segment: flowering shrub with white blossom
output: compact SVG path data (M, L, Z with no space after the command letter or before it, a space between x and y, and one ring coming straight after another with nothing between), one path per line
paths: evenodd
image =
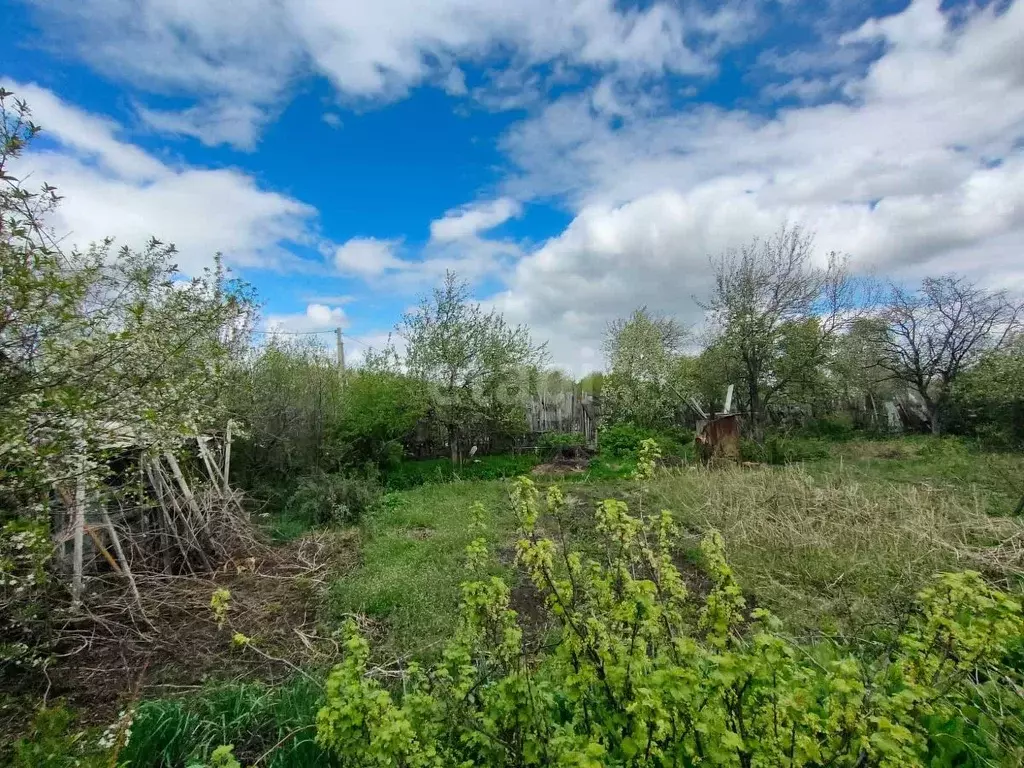
M47 580L47 565L53 551L45 522L16 519L4 523L0 529L0 633L0 668L7 664L38 666L42 662L33 642L33 626L40 616L42 599Z

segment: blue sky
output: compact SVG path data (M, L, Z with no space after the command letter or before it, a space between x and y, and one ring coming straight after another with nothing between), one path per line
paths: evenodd
M1000 286L1024 283L1024 0L987 2L792 0L703 2L583 0L378 0L372 4L323 0L0 0L0 83L28 99L46 133L21 164L60 188L67 199L53 226L75 244L110 235L134 245L152 234L179 244L182 270L197 271L220 250L234 270L256 286L265 304L264 324L297 332L344 326L357 359L363 344L380 343L401 312L451 268L472 282L476 294L549 342L554 363L578 372L600 366L599 341L606 322L642 303L699 324L696 297L708 289L708 256L795 221L816 230L820 252L847 251L856 268L906 279L955 269Z

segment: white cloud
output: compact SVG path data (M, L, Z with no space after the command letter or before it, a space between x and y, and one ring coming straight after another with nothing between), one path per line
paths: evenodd
M464 73L459 67L453 67L443 79L443 88L446 93L453 96L465 96L468 92Z
M521 0L512 4L482 0L381 0L359 3L330 0L237 0L228 4L195 0L28 0L37 6L40 21L63 49L69 49L106 74L149 91L180 93L210 104L249 105L253 113L233 106L228 122L216 121L212 127L202 112L156 117L164 130L176 124L189 134L246 146L262 121L258 112L279 102L292 81L313 71L327 76L341 95L352 98L393 99L422 82L436 82L452 93L465 93L466 86L453 62L493 60L494 55L506 57L525 75L536 65L553 64L604 71L614 70L634 78L667 73L702 74L712 70L723 45L738 39L750 29L749 0L733 0L712 11L691 3L684 9L667 0L657 0L643 8L623 8L614 0Z
M378 276L389 270L400 269L407 264L394 255L399 241L378 239L371 237L351 238L336 249L334 255L334 264L340 272L364 277L373 277Z
M522 172L507 182L507 193L520 199L553 195L565 196L577 213L568 229L519 261L506 286L493 300L515 320L529 322L540 338L550 338L555 359L581 372L600 361L596 351L606 321L643 303L699 323L701 315L691 297L705 292L710 282L708 256L772 231L785 221L800 222L817 231L819 253L834 249L851 253L857 267L909 279L953 269L1000 286L1024 286L1020 246L1024 239L1024 80L1024 1L1017 0L1000 14L994 7L975 9L959 24L949 25L936 0L915 0L905 12L867 25L842 40L829 41L838 49L881 39L885 51L873 64L841 72L847 97L844 101L783 109L771 117L701 105L674 114L637 108L600 108L608 92L566 96L510 131L503 144ZM809 62L789 61L805 71L815 71Z
M260 130L266 118L264 110L244 102L217 101L193 106L182 111L152 110L140 106L136 109L142 121L158 132L196 137L205 145L212 146L226 143L241 149L251 150L255 148Z
M313 208L289 197L261 189L251 177L239 171L228 169L209 170L167 163L118 138L119 126L113 121L90 114L66 103L45 88L7 81L6 87L28 102L33 111L33 117L56 146L48 150L31 147L18 162L15 173L55 185L63 199L51 223L65 244L83 247L112 235L122 243L139 248L152 236L177 244L179 268L194 275L220 251L229 265L275 266L295 260L285 245L310 240L309 221L316 213Z
M167 177L171 172L164 164L140 148L120 141L115 137L120 127L113 121L105 117L93 115L63 101L51 91L32 84L25 84L8 81L8 90L14 91L18 98L25 100L31 109L34 121L44 129L44 135L55 139L67 151L73 153L83 160L94 162L105 172L131 181L148 181Z
M449 242L463 240L495 228L508 220L521 214L521 205L512 198L504 197L492 201L477 203L446 212L443 218L435 220L430 224L431 240L438 242Z
M338 305L344 305L356 301L356 297L349 294L313 294L311 295L304 295L303 298L310 303Z
M327 112L322 115L323 122L335 129L340 129L343 125L342 118L337 113Z
M265 327L268 332L282 332L288 334L301 334L332 330L339 327L344 328L348 326L348 317L341 306L330 306L318 303L309 303L304 312L289 314L271 314L266 317Z

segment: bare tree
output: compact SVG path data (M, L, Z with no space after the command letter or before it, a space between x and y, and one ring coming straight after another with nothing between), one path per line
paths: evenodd
M868 297L848 272L848 257L834 252L828 254L822 267L815 263L813 234L798 226L784 226L771 237L754 241L736 250L727 251L712 261L715 275L715 285L710 299L699 303L710 315L717 328L719 345L734 357L743 376L742 390L756 430L763 426L767 406L777 395L817 370L827 357L832 342L850 322L864 312ZM787 342L796 332L802 336L799 356L792 355Z
M941 434L942 410L949 398L951 386L959 375L973 366L985 353L1003 348L1020 329L1024 303L1011 297L1006 291L990 291L961 276L948 275L936 278L925 278L918 289L912 290L894 283L890 284L879 341L882 353L880 364L896 379L909 385L921 398L927 410L932 433Z

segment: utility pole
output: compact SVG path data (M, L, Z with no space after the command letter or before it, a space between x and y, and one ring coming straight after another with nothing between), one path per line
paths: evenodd
M342 333L341 327L336 327L336 334L337 365L340 372L344 373L345 369L344 348Z

